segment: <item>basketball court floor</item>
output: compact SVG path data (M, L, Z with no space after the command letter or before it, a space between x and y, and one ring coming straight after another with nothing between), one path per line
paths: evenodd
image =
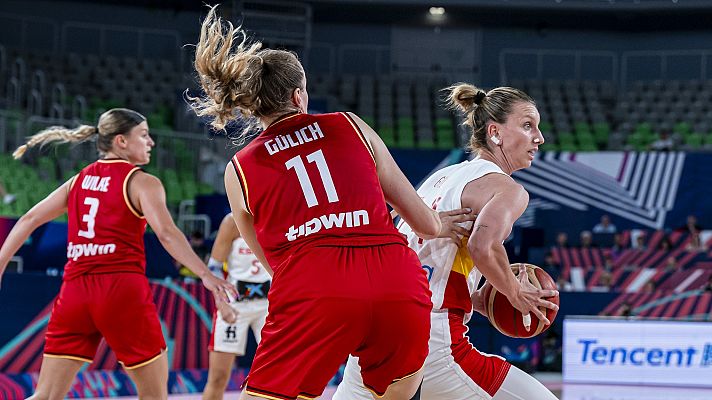
M561 383L561 374L546 374L537 377L562 400L712 400L712 388L680 388L647 386L627 385L569 384ZM168 397L172 400L201 400L201 394L189 394L185 395L172 395ZM326 400L331 399L335 388L330 386L319 399ZM239 392L226 392L225 400L235 400L239 398ZM112 398L118 400L136 400L136 397ZM87 399L91 400L101 400L99 399Z

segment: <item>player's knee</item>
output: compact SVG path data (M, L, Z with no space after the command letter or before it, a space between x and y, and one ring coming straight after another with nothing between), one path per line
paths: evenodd
M402 381L392 385L389 387L384 398L388 400L420 400L420 385L422 384L422 380L418 381L412 380Z
M221 372L215 371L211 371L208 377L208 385L217 388L224 388L227 386L230 376L230 372L219 371Z
M137 385L138 393L138 398L141 400L167 400L168 396L167 386L157 385L145 385L141 386Z
M410 400L420 400L422 384L422 379L415 393L411 398Z

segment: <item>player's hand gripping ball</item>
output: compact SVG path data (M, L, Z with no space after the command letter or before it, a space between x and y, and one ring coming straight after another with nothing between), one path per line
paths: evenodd
M531 314L531 324L529 332L524 326L522 313L512 306L507 297L500 293L487 281L483 287L484 299L484 308L490 322L496 329L505 335L516 338L528 338L536 336L547 330L552 325L546 325L533 314ZM539 289L557 289L556 284L549 274L537 266L530 264L525 264L529 282ZM552 324L557 314L557 310L549 309L541 306L540 309ZM543 298L559 306L559 298L558 294L556 296ZM510 266L515 275L519 275L519 262Z

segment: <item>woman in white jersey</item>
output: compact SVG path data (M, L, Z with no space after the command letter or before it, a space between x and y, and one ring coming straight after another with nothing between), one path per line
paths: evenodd
M478 155L475 159L441 169L428 178L418 190L418 194L436 210L468 207L478 214L476 221L464 225L471 235L462 237L460 247L445 239L421 240L406 223L400 223L399 230L408 237L409 244L417 253L428 275L432 293L431 332L421 395L421 399L454 400L489 399L502 400L548 400L557 398L538 381L498 356L481 353L468 341L466 324L474 311L484 313L482 297L476 286L483 274L499 292L506 295L512 304L525 315L534 314L549 324L538 305L557 310L556 305L542 298L556 295L556 290L538 290L525 279L518 280L512 272L503 242L509 235L515 220L521 216L528 204L528 192L510 177L514 171L529 167L544 139L538 128L540 117L534 101L526 93L513 88L501 87L485 92L469 84L459 84L448 89L450 105L465 112L465 124L473 130L468 148ZM334 400L372 399L361 383L357 358L348 360L343 381L334 396Z
M271 278L240 234L231 214L227 214L222 221L212 249L211 256L208 266L215 275L223 277L223 264L227 261L227 280L238 289L239 298L230 304L216 297L217 312L214 318L213 331L209 348L210 352L208 377L203 394L204 400L222 399L229 380L236 357L244 355L248 336L248 330L251 328L258 343L261 338L261 334L268 312L267 294L270 286Z

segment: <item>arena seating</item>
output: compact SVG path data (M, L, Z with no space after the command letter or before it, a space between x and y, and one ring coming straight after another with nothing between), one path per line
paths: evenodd
M712 274L712 264L708 263L709 256L706 251L689 250L690 235L677 231L667 234L662 231L635 230L621 232L627 242L632 235L643 235L645 248L631 248L619 249L609 248L551 247L551 253L554 259L561 267L561 277L572 285L574 290L594 290L601 287L601 275L608 274L607 290L626 292L639 292L652 289L644 286L649 282L653 283L652 290L667 293L674 293L703 288ZM672 246L669 250L663 250L658 247L666 235ZM667 267L667 261L672 256L675 260L674 268ZM606 267L606 260L610 256L611 264ZM706 249L712 244L712 240L707 240Z
M514 80L505 84L524 89L536 100L542 117L540 128L548 138L543 150L588 151L629 149L640 151L647 150L661 132L669 133L677 145L686 150L712 149L712 109L708 106L712 97L712 82L696 80L682 81L636 81L623 88L609 81L535 80ZM8 54L9 67L0 72L0 81L7 94L6 103L0 108L22 110L30 115L91 120L100 112L111 107L124 106L141 110L146 113L155 129L197 130L201 125L198 119L188 113L181 95L186 88L196 89L191 76L169 60L103 57L92 54L70 54L60 57L36 52L3 51ZM362 75L318 76L308 78L311 98L325 100L327 110L353 110L377 130L389 146L401 148L452 148L464 143L458 136L457 117L443 107L442 89L450 83L443 77L405 77Z

